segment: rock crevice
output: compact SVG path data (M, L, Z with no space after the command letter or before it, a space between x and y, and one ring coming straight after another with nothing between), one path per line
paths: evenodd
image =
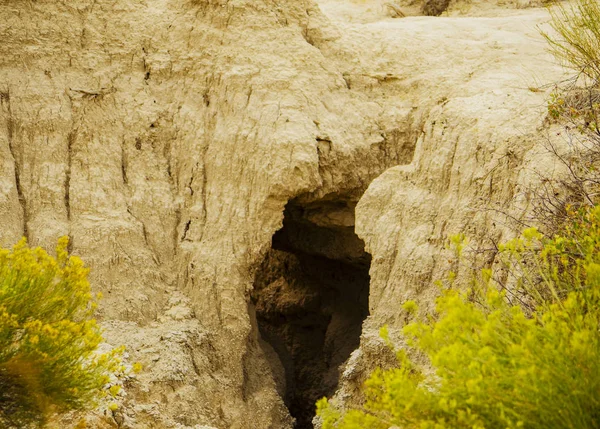
M354 205L347 201L331 199L324 201L317 201L305 206L293 201L287 204L282 228L274 235L272 246L256 273L252 295L261 339L268 344L263 348L268 358L281 395L292 416L296 419L296 429L312 428L316 400L333 394L336 390L342 365L358 346L363 322L368 314L369 274L370 257L364 250L364 243L354 234L353 215Z
M310 424L312 400L335 390L351 398L370 367L364 356L378 356L377 330L384 322L398 328L398 306L409 297L434 302L426 282L444 272L443 243L446 234L464 231L480 236L494 221L481 209L483 203L506 204L532 177L527 171L538 160L534 135L540 126L545 94L528 91L526 62L539 79L556 77L535 26L546 18L545 11L521 11L514 15L461 19L351 17L371 1L305 0L84 0L41 2L0 1L0 245L12 246L25 232L32 245L53 249L59 236L70 234L73 251L91 267L90 280L94 290L105 294L98 314L110 345L126 344L132 360L142 362L144 370L119 400L126 428L187 428L204 425L235 429L291 429L290 409L304 428ZM518 153L519 162L495 169L508 150ZM345 373L337 369L357 345L362 325L362 341ZM101 412L89 424L103 428Z

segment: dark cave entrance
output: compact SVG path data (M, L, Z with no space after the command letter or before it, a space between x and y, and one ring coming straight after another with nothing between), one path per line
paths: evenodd
M312 428L316 400L334 393L338 383L340 366L359 345L362 323L368 313L370 255L364 251L364 243L354 234L354 213L355 203L336 200L302 204L292 201L285 207L283 227L274 235L272 245L256 275L252 296L261 338L267 343L264 347L274 371L281 393L292 416L296 418L296 429Z

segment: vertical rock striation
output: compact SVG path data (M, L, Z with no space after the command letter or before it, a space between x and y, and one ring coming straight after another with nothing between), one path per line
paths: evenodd
M254 273L281 224L285 204L294 197L319 198L332 193L360 195L370 181L387 168L403 161L398 154L410 153L410 141L389 140L387 126L379 120L382 106L350 91L340 71L308 40L312 16L324 19L310 1L138 0L91 0L26 2L6 0L0 3L0 211L3 221L0 244L9 246L25 234L32 244L51 248L60 235L70 235L73 251L90 264L93 288L105 295L99 314L111 345L126 344L132 360L140 360L146 369L131 390L123 408L124 424L135 428L206 424L232 428L291 427L291 419L275 387L248 304Z
M543 103L543 95L527 91L521 63L533 60L532 67L548 67L542 44L527 27L544 19L542 13L489 20L439 20L433 28L423 19L350 24L337 20L334 6L326 17L312 0L98 0L48 1L0 0L0 245L9 246L25 234L32 244L52 248L60 235L70 235L73 252L90 264L92 287L105 295L99 314L110 345L126 344L131 359L143 362L145 369L123 403L123 427L144 428L211 426L226 428L291 428L293 423L276 384L276 374L265 353L250 297L256 274L270 249L273 235L282 227L286 203L314 210L311 222L329 228L343 244L353 241L354 216L335 208L357 206L357 230L372 257L370 311L360 348L346 369L341 395L352 391L368 369L365 357L379 347L374 334L381 323L395 321L398 306L406 297L425 296L429 280L443 270L440 254L446 233L463 230L481 235L493 220L480 210L484 201L509 202L522 182L540 117L531 113ZM322 251L339 252L335 245Z

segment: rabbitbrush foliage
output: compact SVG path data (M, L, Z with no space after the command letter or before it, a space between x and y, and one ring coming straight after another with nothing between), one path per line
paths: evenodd
M109 375L118 368L122 349L116 349L106 354L98 354L97 349L102 339L99 327L91 315L96 305L87 280L88 270L79 258L69 255L67 251L67 238L61 238L56 249L56 259L50 256L40 248L31 249L23 239L10 250L0 249L0 427L28 428L42 426L50 413L90 407L102 393Z
M341 410L324 398L317 403L317 412L323 422L323 429L454 428L566 428L579 429L600 427L600 209L598 205L600 129L598 119L600 108L600 3L593 0L576 0L569 6L559 4L550 10L553 33L544 34L555 56L578 73L571 86L555 94L549 104L550 117L567 123L570 137L576 136L578 147L573 161L554 151L573 176L567 187L575 196L576 208L567 206L560 216L553 216L552 235L545 237L535 229L527 229L521 237L500 246L498 269L481 271L470 290L463 293L451 288L444 289L437 301L435 314L421 319L415 318L401 330L409 348L397 352L399 367L389 370L376 370L364 385L366 401L361 409ZM409 301L402 307L416 315L416 303ZM564 207L566 202L551 200L550 207ZM386 327L381 334L391 346ZM582 76L584 85L578 85Z
M518 280L510 293L494 281L495 273L486 269L468 294L447 288L437 300L436 314L404 326L403 333L410 346L429 361L425 366L411 360L404 351L398 352L399 368L375 371L365 384L366 403L363 408L342 412L323 398L318 404L318 413L324 422L323 429L386 429L395 425L406 428L596 428L600 419L600 207L569 209L569 221L563 226L561 234L548 239L534 229L526 230L521 237L499 248L504 265L517 274ZM414 311L415 303L409 302L405 307Z

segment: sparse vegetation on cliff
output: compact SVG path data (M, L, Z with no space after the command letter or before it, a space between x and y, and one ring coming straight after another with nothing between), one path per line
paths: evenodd
M593 0L578 0L568 6L558 2L548 9L551 16L550 26L554 32L541 32L549 44L551 51L562 64L575 71L575 75L553 93L549 103L549 114L553 119L564 121L594 142L600 137L600 128L598 122L598 114L600 107L600 49L600 4Z
M550 25L555 33L541 32L550 45L552 53L567 66L572 68L591 79L597 84L600 78L600 52L598 48L600 41L600 4L594 0L578 0L568 5L561 3L555 3L548 9L551 16Z
M109 375L120 368L120 347L105 354L96 353L102 338L100 329L92 315L98 297L92 295L87 278L88 270L80 259L67 253L68 239L61 238L56 249L56 259L40 248L30 248L24 239L14 246L12 250L0 249L0 426L4 428L25 428L42 426L50 413L91 407L102 394Z
M600 4L596 1L578 0L568 6L564 4L556 4L549 8L553 33L542 33L548 42L554 55L566 66L576 72L572 77L557 85L548 102L548 118L564 126L560 144L547 139L546 146L566 168L568 174L559 180L547 178L543 193L533 191L538 197L536 215L538 219L548 232L565 222L565 206L570 205L577 206L581 205L592 206L599 203L600 162L600 54L598 48L600 44Z
M600 68L600 5L596 1L578 0L573 6L557 5L551 11L553 35L544 34L556 57L578 72L570 85L555 92L549 104L550 117L564 123L571 151L567 156L550 143L551 148L569 172L568 177L555 185L565 187L571 204L555 195L540 195L539 209L544 212L539 220L550 233L545 237L535 228L526 229L520 237L499 247L497 268L481 271L470 289L461 293L453 283L453 274L442 289L434 314L414 319L401 330L408 347L397 352L399 368L375 371L364 385L365 403L361 409L341 410L324 398L316 405L325 429L451 428L595 428L600 416L600 332L600 208L598 198L600 147L600 129L598 125ZM408 301L404 310L416 315L416 303ZM385 327L381 335L392 346Z
M323 399L318 404L318 413L324 422L323 429L389 428L394 425L405 428L550 428L594 428L600 413L600 400L597 394L600 384L600 213L600 207L569 210L569 220L559 235L549 238L532 229L526 230L521 237L507 243L500 248L504 268L509 268L515 279L514 288L506 289L491 270L484 270L471 291L462 293L452 288L445 289L437 301L436 314L406 324L402 332L418 360L411 359L405 351L398 351L399 368L374 371L365 386L366 402L363 409L341 412ZM415 307L410 301L405 307Z

